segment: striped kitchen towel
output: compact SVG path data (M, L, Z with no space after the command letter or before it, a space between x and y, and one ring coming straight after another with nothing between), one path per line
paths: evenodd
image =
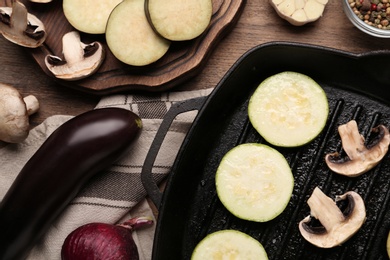
M84 224L92 222L117 223L127 218L139 216L153 216L153 211L145 199L146 193L141 182L140 174L146 155L165 114L173 103L180 101L202 96L207 96L212 89L203 90L135 95L115 95L103 97L96 108L111 107L119 107L131 110L140 116L143 122L143 128L139 137L132 145L130 152L109 168L89 181L88 183L55 222L42 240L32 249L28 260L55 260L60 259L60 252L62 244L65 238L71 231ZM2 198L23 166L51 133L64 122L68 120L73 116L54 115L48 118L41 124L30 131L28 138L20 144L10 144L0 149L0 198ZM159 154L156 159L153 174L155 180L160 183L168 174L183 140L196 115L196 110L179 115L173 122L170 129L165 138ZM141 259L150 259L151 255L155 226L134 232L134 239L137 244Z

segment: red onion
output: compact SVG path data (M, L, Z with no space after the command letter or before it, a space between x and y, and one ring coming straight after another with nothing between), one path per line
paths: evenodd
M150 218L133 218L123 223L116 225L101 223L91 223L81 226L70 233L65 240L62 248L61 255L63 260L85 260L89 259L100 260L118 260L122 259L131 260L135 260L139 259L138 250L132 236L132 231L136 229L154 223Z

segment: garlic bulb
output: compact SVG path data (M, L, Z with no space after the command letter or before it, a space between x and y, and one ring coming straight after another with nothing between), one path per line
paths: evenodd
M301 26L307 23L315 21L321 17L324 11L325 7L329 0L270 0L270 4L274 7L279 16L296 26Z

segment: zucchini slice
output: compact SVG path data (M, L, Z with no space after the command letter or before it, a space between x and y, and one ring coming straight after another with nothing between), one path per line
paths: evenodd
M195 248L192 255L191 260L220 259L234 259L257 260L267 260L268 258L267 254L262 244L250 236L240 231L234 230L222 230L210 234L205 237Z
M294 184L294 180L291 169L284 156L275 149L263 144L253 143L247 143L236 146L232 149L223 157L217 170L215 179L216 183L216 190L219 198L224 206L235 216L242 219L258 222L265 222L275 218L285 209L291 197Z
M388 235L387 242L387 252L390 259L390 230Z
M325 126L329 112L328 100L325 91L313 79L303 74L289 71L285 71L269 77L262 82L260 84L251 97L249 102L248 111L249 118L253 126L264 139L271 144L283 147L292 147L301 146L308 143L318 136Z

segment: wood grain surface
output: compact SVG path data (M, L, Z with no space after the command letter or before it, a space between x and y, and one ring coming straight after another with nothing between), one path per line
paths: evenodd
M219 42L218 46L210 55L209 59L200 73L188 80L179 84L169 91L178 91L211 88L215 87L232 65L251 48L258 45L275 41L299 42L317 45L358 53L376 50L385 50L389 48L390 39L383 39L364 34L353 26L344 14L342 9L341 0L330 0L323 15L318 21L299 27L294 26L279 17L266 0L247 0L239 20L230 33ZM30 51L15 45L0 37L0 82L14 85L23 95L34 94L40 100L41 106L40 111L35 115L31 117L31 125L34 126L40 123L49 116L58 114L75 115L93 108L99 100L99 96L94 95L63 86L44 72L31 55ZM141 92L146 95L156 95L156 93ZM364 72L356 72L360 76L364 76ZM125 93L133 93L141 91L128 91ZM238 85L236 91L240 91Z

